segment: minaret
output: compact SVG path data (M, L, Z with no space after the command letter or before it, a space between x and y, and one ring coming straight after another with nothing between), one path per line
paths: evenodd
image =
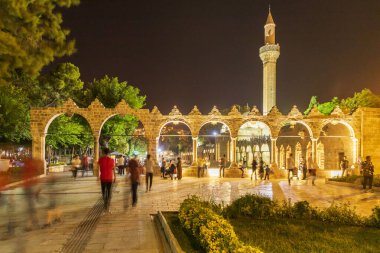
M260 57L263 63L263 115L266 115L276 103L276 62L279 57L280 53L280 46L275 41L275 24L272 17L270 7L266 23L264 27L264 39L265 45L260 48Z

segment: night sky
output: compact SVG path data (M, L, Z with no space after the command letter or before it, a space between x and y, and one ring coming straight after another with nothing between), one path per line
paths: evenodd
M182 113L187 113L197 104L202 113L208 113L215 104L221 109L236 104L258 105L262 110L262 63L257 52L264 42L264 27L270 2L276 28L276 39L281 47L281 54L277 64L277 103L282 113L287 113L294 103L304 110L308 104L311 96L316 95L323 102L335 96L344 98L366 87L380 95L380 0L291 0L287 1L281 0L150 0L143 1L129 0L82 0L81 5L63 11L64 27L71 29L71 38L76 38L78 51L71 57L60 59L56 62L70 61L80 68L83 81L87 82L105 75L115 76L139 88L142 94L147 95L147 109L157 105L162 113L168 113L173 105L177 105Z

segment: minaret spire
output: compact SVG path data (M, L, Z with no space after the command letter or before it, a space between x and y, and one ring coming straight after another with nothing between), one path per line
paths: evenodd
M273 19L271 12L271 8L269 4L268 16L266 22L264 26L264 41L265 45L260 48L260 57L263 63L263 114L266 115L276 103L276 62L279 57L280 53L280 45L276 44L275 35L275 30L276 26Z

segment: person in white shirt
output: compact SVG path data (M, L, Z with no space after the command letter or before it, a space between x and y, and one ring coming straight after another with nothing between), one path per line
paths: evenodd
M154 165L152 160L150 154L148 154L146 160L145 164L146 176L146 192L151 191L152 184L153 178L153 171L154 173L153 167ZM150 179L150 184L149 182Z

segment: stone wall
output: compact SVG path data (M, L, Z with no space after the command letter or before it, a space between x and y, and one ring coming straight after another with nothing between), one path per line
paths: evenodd
M361 129L360 144L360 151L361 155L365 160L365 156L370 155L373 163L375 167L375 174L380 174L380 108L362 108L355 113L357 123L360 122Z

